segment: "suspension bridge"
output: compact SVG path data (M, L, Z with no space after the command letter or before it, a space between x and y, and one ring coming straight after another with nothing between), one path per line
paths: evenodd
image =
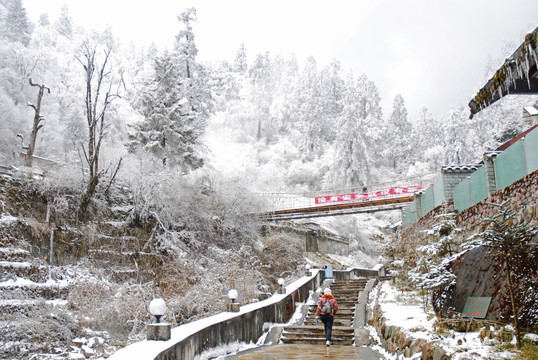
M288 209L278 210L263 213L259 215L263 220L272 221L300 219L330 216L345 215L368 212L388 211L389 210L400 209L414 200L414 194L394 197L378 199L366 200L355 202L329 204L325 205Z

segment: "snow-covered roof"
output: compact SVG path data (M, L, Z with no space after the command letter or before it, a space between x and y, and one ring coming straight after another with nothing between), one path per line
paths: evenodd
M524 107L524 111L530 116L537 116L538 114L538 108L535 106L530 106L528 107Z
M443 173L450 172L473 172L477 170L481 165L472 165L459 164L455 165L447 165L442 167L442 171Z
M497 71L493 77L487 82L483 88L479 90L473 99L468 103L471 111L471 118L477 113L491 104L508 94L538 93L538 70L537 66L538 52L538 27L525 36L525 40Z
M488 158L494 158L498 156L501 152L502 151L498 151L497 150L493 151L489 151L485 152L485 156Z

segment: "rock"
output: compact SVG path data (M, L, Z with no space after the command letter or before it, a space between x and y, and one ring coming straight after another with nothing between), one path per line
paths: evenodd
M412 357L415 354L422 352L422 351L423 346L427 343L427 341L423 339L419 339L412 341L409 347L411 354Z
M95 354L94 350L93 350L89 347L85 345L84 344L81 348L81 353L86 357L84 358L88 358L94 355L96 355Z
M422 351L421 360L433 360L433 354L435 345L436 347L436 342L428 342L422 346Z
M87 339L85 338L76 338L72 340L72 341L77 348L80 348L87 343Z
M439 346L435 346L433 349L433 353L432 356L433 360L443 360L447 359L447 356L446 351Z
M83 354L75 352L70 352L69 355L68 359L77 360L85 360L86 358Z

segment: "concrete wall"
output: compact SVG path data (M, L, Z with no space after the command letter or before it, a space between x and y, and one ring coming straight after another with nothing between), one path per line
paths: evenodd
M442 169L443 182L444 190L444 196L446 201L454 201L454 188L464 179L471 175L476 169L468 169L460 168L462 169L453 170L448 167Z
M266 226L265 231L282 232L292 232L296 234L304 236L304 250L307 252L316 252L341 255L349 255L349 240L323 229L313 229L306 225L297 224L292 222L281 222L279 226L270 225Z
M349 242L339 240L335 238L329 238L321 236L314 238L317 243L318 252L322 253L342 255L349 255ZM306 235L309 236L315 236L313 235Z
M336 280L340 280L351 279L355 277L372 277L385 276L385 270L382 266L378 269L363 269L355 268L347 270L333 270L333 278Z

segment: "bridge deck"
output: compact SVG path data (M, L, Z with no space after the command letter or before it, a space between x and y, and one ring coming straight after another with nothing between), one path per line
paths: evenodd
M414 201L414 195L403 196L379 199L368 200L357 202L353 202L333 204L293 209L278 210L259 214L262 219L271 221L278 220L284 220L316 217L341 215L365 212L371 212L392 210L404 207L408 203Z

